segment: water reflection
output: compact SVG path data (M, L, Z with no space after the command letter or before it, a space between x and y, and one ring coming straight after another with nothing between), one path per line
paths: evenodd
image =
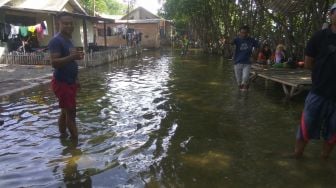
M0 187L222 187L282 187L285 183L295 187L318 185L331 188L334 184L332 175L336 173L335 160L327 164L319 164L314 157L320 147L313 144L307 154L308 161L299 162L281 157L280 153L292 151L295 132L302 108L303 99L283 103L281 87L276 86L265 89L263 82L255 82L247 93L239 93L235 83L231 63L215 56L204 56L192 52L184 57L160 51L160 52L146 52L143 56L104 66L81 71L80 78L83 86L78 98L78 110L77 123L79 131L79 145L58 138L57 119L59 112L55 98L46 86L3 100L0 105L4 108L0 115L5 122L0 128Z
M67 160L66 158L66 163L64 168L63 171L63 180L67 188L77 188L79 187L84 188L89 188L93 185L92 184L91 178L88 170L87 170L83 172L79 172L78 167L78 161L82 155L82 153L81 149L77 147L78 143L77 141L73 141L66 139L62 138L64 139L60 139L61 144L64 148L62 152L63 157L64 156L68 156L70 154L69 158Z

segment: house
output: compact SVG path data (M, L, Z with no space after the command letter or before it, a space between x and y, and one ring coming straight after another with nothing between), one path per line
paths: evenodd
M34 40L33 48L43 48L47 46L49 41L54 34L58 32L58 27L55 18L56 14L60 12L70 12L74 17L74 21L75 27L73 35L73 42L75 46L82 46L87 48L89 44L95 42L94 30L94 24L100 20L107 21L104 19L98 19L88 15L84 9L80 5L77 0L0 0L0 23L7 26L23 27L36 26L43 23L47 27L43 29L43 34L34 34L35 31L29 33L33 34L29 37L22 36L22 32L18 33L13 32L18 36L11 35L5 39L3 34L0 44L0 51L14 51L20 48L20 44L18 43L19 46L15 46L17 42L13 42L14 46L9 45L11 40L17 39L28 41L28 43ZM0 27L0 33L3 28Z
M130 42L126 40L131 37L133 33L140 33L141 39L141 46L145 48L157 48L161 47L164 41L169 41L172 34L174 28L171 21L166 20L159 17L153 14L142 7L138 7L132 11L128 14L124 16L119 20L115 20L115 23L105 24L97 24L97 44L117 47L120 46L131 46Z

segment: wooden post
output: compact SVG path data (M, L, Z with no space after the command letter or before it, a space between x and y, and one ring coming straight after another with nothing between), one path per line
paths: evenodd
M106 34L107 36L106 27L106 23L104 19L104 45L106 49L107 45L107 37Z
M56 25L56 20L55 15L52 15L52 30L51 28L52 32L52 36L54 36L57 30Z
M87 33L87 29L86 20L87 19L83 18L83 28L84 40L84 44L83 48L84 46L84 51L87 51L88 47Z

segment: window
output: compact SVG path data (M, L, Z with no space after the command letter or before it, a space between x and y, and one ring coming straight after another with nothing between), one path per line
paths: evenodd
M107 27L107 36L112 36L112 31L111 27Z

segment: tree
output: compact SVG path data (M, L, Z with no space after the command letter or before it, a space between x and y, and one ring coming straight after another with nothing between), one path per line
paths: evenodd
M186 30L192 33L205 44L214 41L218 41L220 35L225 35L230 38L234 38L240 26L246 24L250 26L252 34L261 41L267 40L274 45L280 42L282 42L289 47L289 51L297 51L299 55L303 55L303 51L306 42L313 32L321 28L322 23L326 22L328 9L331 4L331 0L300 1L302 0L206 0L165 0L163 7L160 11L160 15L167 19L174 20L178 30Z
M95 9L95 11L101 13L105 13L114 15L119 14L124 14L122 13L126 12L127 6L121 3L120 3L116 0L80 0L81 5L82 5L87 12L91 15L94 15L94 10L92 9Z

